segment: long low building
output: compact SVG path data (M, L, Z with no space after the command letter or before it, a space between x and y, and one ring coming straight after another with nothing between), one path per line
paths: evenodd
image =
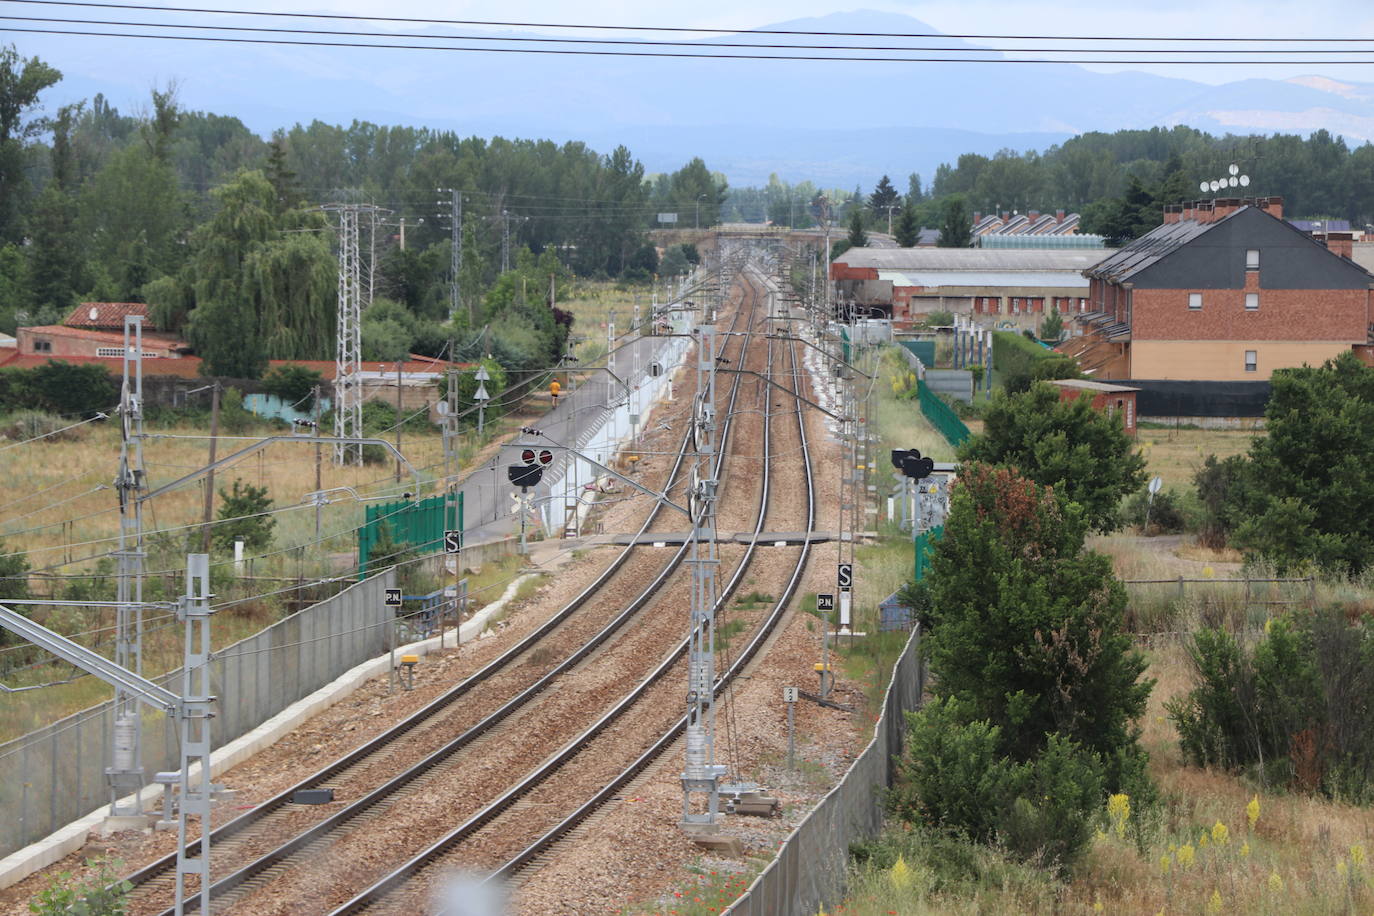
M852 248L833 261L831 271L840 303L851 303L863 314L889 316L898 327L916 324L935 311L968 316L987 327L1034 329L1052 309L1069 316L1088 310L1089 283L1083 273L1111 253L1101 249L1065 250L1018 248L979 249L971 248Z

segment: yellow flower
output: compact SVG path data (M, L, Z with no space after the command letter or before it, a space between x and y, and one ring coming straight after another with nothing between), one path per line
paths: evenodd
M1214 916L1222 911L1223 903L1219 890L1214 890L1212 895L1207 904L1206 909L1207 913Z
M1172 854L1176 852L1178 848L1177 844L1171 842L1167 848L1169 853Z
M1226 845L1229 841L1229 829L1222 822L1218 821L1214 825L1211 832L1211 837L1213 842L1218 845Z
M1171 857L1167 855L1161 857L1160 864L1162 875L1168 875L1171 867Z
M1243 844L1239 851L1242 858L1247 858L1249 855L1251 850L1247 840Z
M1100 827L1096 829L1095 834L1096 839L1100 840L1104 840L1107 838L1107 834Z
M1336 871L1339 876L1344 877L1348 874L1348 867L1345 861L1343 860L1336 863Z
M1185 844L1177 849L1177 858L1181 867L1188 868L1194 863L1194 847L1188 844Z
M912 878L910 869L905 862L903 856L899 855L899 857L892 867L889 874L889 879L894 888L898 890L905 890L910 886Z
M1100 900L1094 902L1093 908L1095 912L1103 912L1104 907Z
M1268 879L1268 888L1275 893L1282 893L1284 889L1284 884L1279 874L1276 871L1271 873Z
M1358 867L1364 863L1365 859L1365 847L1361 844L1355 844L1350 847L1350 857L1353 864Z
M1209 833L1205 830L1203 830L1200 836L1198 843L1198 848L1204 848L1208 846L1210 842Z
M1128 794L1121 793L1110 796L1108 802L1108 814L1112 821L1118 837L1124 837L1125 827L1131 812Z
M1260 814L1260 803L1256 794L1246 806L1246 812L1250 829L1253 830L1256 824Z

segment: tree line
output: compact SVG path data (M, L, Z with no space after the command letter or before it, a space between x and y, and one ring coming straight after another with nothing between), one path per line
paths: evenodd
M145 112L124 114L101 95L45 112L42 96L63 78L57 69L10 46L0 48L0 331L57 322L83 300L148 302L158 327L187 336L212 373L256 377L270 359L327 358L332 355L337 293L336 218L320 207L332 203L373 204L380 210L360 221L366 298L364 357L387 360L414 351L436 356L451 338L465 340L487 326L486 341L523 367L556 359L567 324L547 303L568 274L646 281L659 260L646 235L658 212L676 211L706 227L719 221L728 186L698 158L672 173L650 177L624 145L604 155L580 143L462 136L454 132L356 121L346 127L314 121L259 136L233 117L183 109L174 84L153 89ZM454 237L461 243L461 270L452 277Z

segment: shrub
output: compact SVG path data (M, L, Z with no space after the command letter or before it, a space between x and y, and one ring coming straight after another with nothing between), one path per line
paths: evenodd
M1177 533L1188 530L1194 526L1193 515L1185 504L1185 495L1171 489L1155 493L1152 505L1148 491L1138 491L1127 499L1121 510L1121 524L1139 528L1146 536Z
M84 437L87 428L62 429L73 425L73 421L38 410L21 410L9 416L0 430L0 435L15 440L33 439L39 437L45 437L45 441L72 441Z
M273 502L267 495L267 487L255 487L236 479L230 491L220 489L219 494L221 501L212 538L215 546L223 550L232 550L234 541L241 537L248 549L257 550L265 548L271 543L276 519L267 513L273 508Z
M1365 712L1374 700L1374 636L1361 621L1352 623L1336 608L1271 620L1262 639L1248 652L1230 633L1206 628L1195 635L1189 651L1195 674L1195 688L1165 706L1179 731L1181 749L1189 762L1232 769L1253 767L1261 781L1287 783L1296 788L1364 804L1374 798L1374 727Z
M981 842L1001 842L1015 857L1041 866L1068 867L1085 851L1103 795L1103 768L1099 758L1065 737L1051 734L1042 753L1021 764L1000 753L1001 729L985 719L968 721L968 709L955 698L932 701L919 711L907 714L909 729L907 752L898 763L896 784L887 799L892 812L908 822L927 822L949 833Z
M1215 549L1224 547L1243 516L1239 506L1244 487L1247 462L1243 456L1231 456L1219 461L1214 454L1207 456L1203 466L1194 474L1194 484L1200 506L1199 541L1203 546Z
M123 916L127 911L127 896L132 887L130 882L118 879L117 874L122 862L96 862L96 870L84 879L75 877L69 872L62 872L51 878L29 903L29 911L37 916Z
M288 404L295 404L300 411L307 412L314 407L314 388L319 387L323 392L324 388L323 376L320 372L301 365L282 365L271 368L262 379L260 385L264 393L276 396Z

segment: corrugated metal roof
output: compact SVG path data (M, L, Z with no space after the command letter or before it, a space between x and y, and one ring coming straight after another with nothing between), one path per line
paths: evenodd
M1085 271L1088 276L1114 282L1122 282L1156 263L1165 257L1229 219L1249 208L1243 207L1212 223L1189 220L1162 224L1150 232L1114 252L1094 266Z
M968 271L1082 271L1094 266L1111 252L1099 249L1067 250L1020 248L909 248L887 249L851 248L834 261L855 268L920 271L943 270Z
M880 270L877 277L881 280L890 280L896 286L906 286L930 288L1002 287L1009 288L1042 287L1086 289L1090 282L1078 271L896 271Z

